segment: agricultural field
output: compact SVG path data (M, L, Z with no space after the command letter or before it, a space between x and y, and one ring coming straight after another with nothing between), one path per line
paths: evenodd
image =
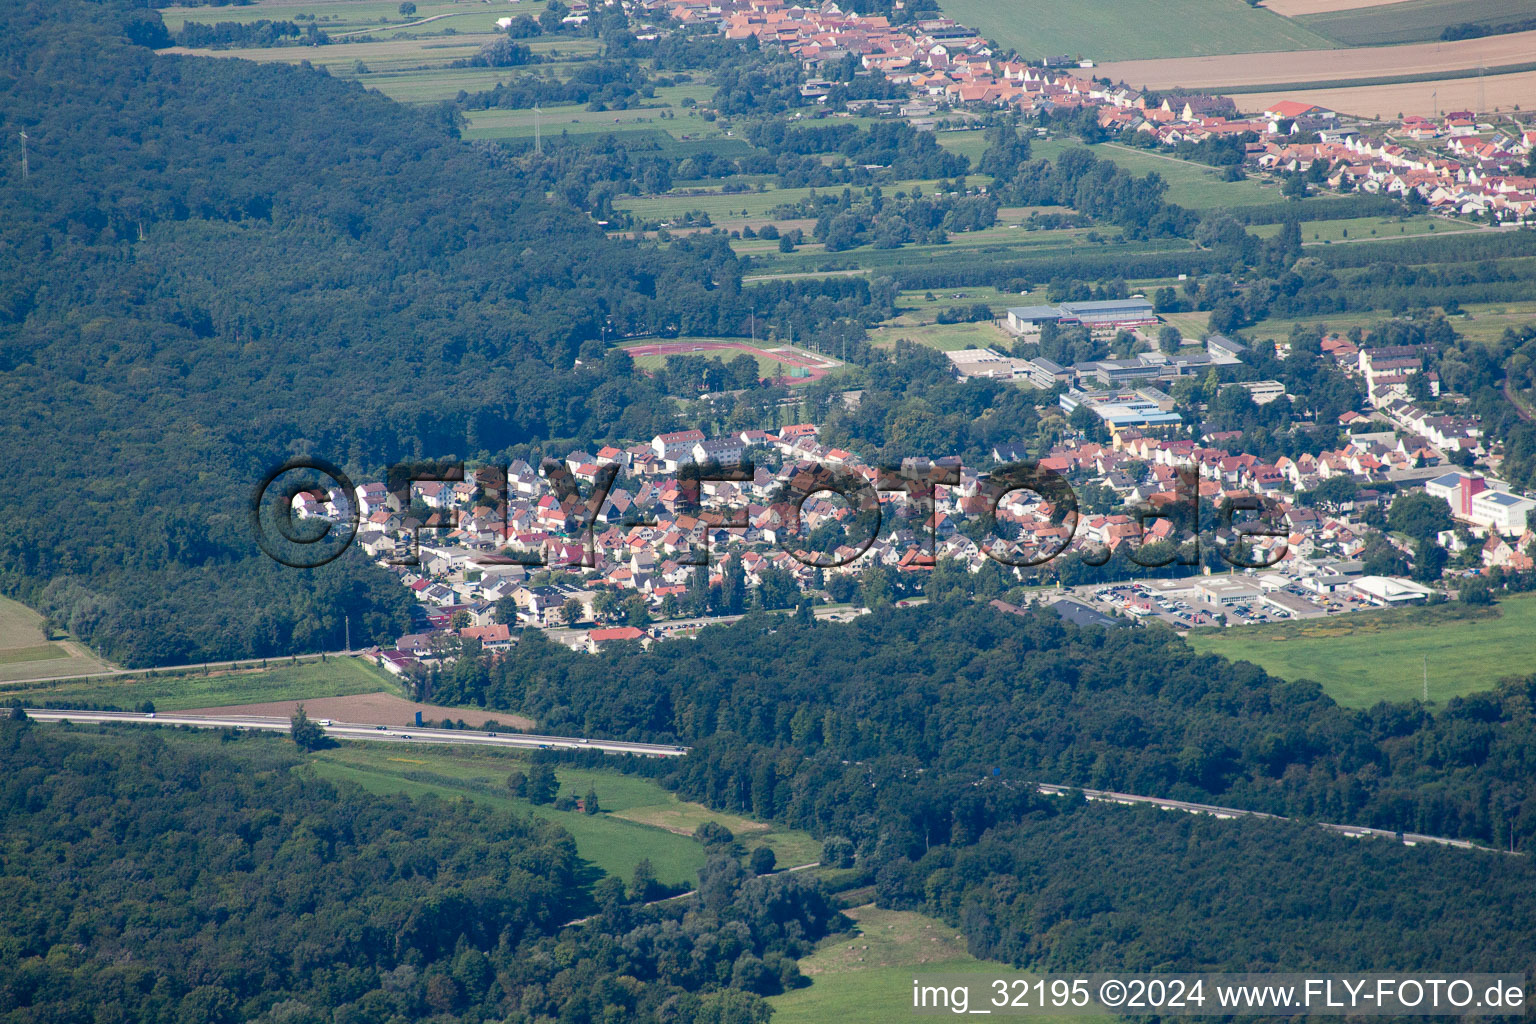
M1480 66L1492 68L1529 61L1536 52L1536 31L1449 42L1429 42L1390 47L1358 48L1343 54L1334 49L1290 50L1265 47L1270 52L1187 57L1175 59L1135 59L1101 65L1094 73L1144 88L1220 88L1297 83L1333 83L1350 79L1367 79L1411 73L1420 74L1475 70Z
M0 597L0 689L6 684L38 679L87 674L104 671L109 667L81 644L73 640L52 640L44 636L41 615L22 603Z
M1167 0L1161 3L1126 4L1117 0L1086 0L1068 5L1047 0L1018 0L1005 4L979 0L943 0L942 12L1031 60L1057 53L1102 61L1149 57L1172 57L1328 47L1332 41L1299 24L1239 0Z
M153 673L82 679L51 683L0 685L0 697L16 696L28 702L54 702L133 709L145 701L153 702L157 710L168 711L382 692L402 693L394 678L357 658L330 658L286 664L275 661L263 669L258 661L243 669L215 669L206 675L201 672Z
M1408 2L1408 0L1265 0L1264 5L1267 9L1289 18L1382 6L1393 5Z
M1450 317L1450 323L1456 332L1476 341L1490 343L1498 340L1506 329L1519 328L1536 322L1536 301L1495 303L1471 303L1464 305L1462 314ZM1368 310L1286 319L1269 319L1245 329L1243 333L1257 337L1286 338L1296 324L1325 327L1329 331L1346 332L1353 327L1369 330L1373 325L1392 318L1393 314L1387 310ZM1167 314L1165 318L1187 334L1184 319L1198 317L1202 326L1208 319L1208 313Z
M1480 76L1463 72L1459 76L1390 84L1362 85L1323 81L1306 87L1235 93L1231 96L1241 111L1256 112L1285 99L1309 102L1342 112L1375 119L1391 118L1401 115L1437 116L1447 111L1469 108L1496 111L1508 111L1530 106L1536 99L1536 69Z
M1424 215L1404 218L1388 217L1367 217L1302 222L1302 245L1345 243L1367 243L1373 239L1386 241L1423 235L1474 230L1490 230L1486 227L1468 222ZM1247 230L1252 234L1266 238L1278 235L1281 226L1276 224L1250 226Z
M885 1024L911 1014L911 987L914 974L1020 974L1005 965L976 959L967 952L964 937L941 921L916 913L882 909L871 904L844 911L855 923L855 932L830 936L813 955L798 962L801 970L811 981L810 986L770 998L774 1024ZM1032 1017L1036 1020L1082 1020L1105 1015L1087 1013L1069 1018ZM973 1005L972 1012L986 1008Z
M352 781L372 792L476 799L552 820L573 833L581 856L598 868L627 881L640 859L650 859L659 880L669 885L692 884L705 859L703 848L690 837L703 821L717 820L738 835L745 851L764 844L773 848L782 867L815 862L821 846L804 833L710 812L703 806L682 801L650 779L613 772L560 765L555 768L561 792L583 797L590 787L597 792L601 812L595 815L553 809L511 796L504 780L514 771L527 769L526 753L453 747L401 749L391 745L347 744L312 756L317 772L323 777Z
M1405 0L1394 4L1303 15L1296 18L1297 22L1310 30L1348 46L1390 45L1439 39L1446 26L1464 23L1491 25L1517 22L1536 17L1536 0L1483 0L1472 6L1461 0Z
M842 192L842 186L827 188L779 188L768 186L760 190L727 193L712 189L695 194L679 194L676 188L669 194L616 200L614 206L641 219L666 221L696 211L708 214L712 221L722 224L733 219L747 219L754 223L785 223L770 216L769 211L782 204L799 202L816 194L836 196ZM909 191L915 184L928 194L936 188L937 180L909 180L881 187L887 195L897 191Z
M978 164L987 146L984 130L978 129L938 131L934 139L943 149L968 157L973 168ZM986 180L984 175L981 180Z
M1225 206L1257 205L1282 201L1278 188L1250 177L1238 182L1223 181L1220 169L1157 152L1138 149L1118 143L1101 143L1088 146L1100 159L1109 159L1133 174L1143 175L1156 171L1168 185L1167 200L1190 209L1200 210ZM1054 160L1067 148L1081 148L1083 144L1075 140L1055 138L1036 142L1032 150L1034 157Z
M493 27L496 17L503 16L485 5L471 0L416 0L416 14L408 16L400 15L399 0L258 0L250 4L216 6L168 6L159 10L169 32L175 33L187 21L209 24L223 22L249 23L261 20L295 21L303 26L312 15L317 27L334 37L349 32L381 33L399 31L405 26L431 19L439 19L420 26L413 31L438 33L450 26L462 28L466 20L481 27ZM543 10L540 3L533 9Z
M1196 651L1252 662L1279 678L1316 680L1341 705L1364 708L1380 701L1406 701L1422 698L1424 667L1427 659L1430 699L1435 702L1493 687L1504 676L1533 671L1530 659L1531 636L1536 635L1536 594L1505 597L1491 610L1456 605L1372 611L1314 621L1191 631L1187 640Z

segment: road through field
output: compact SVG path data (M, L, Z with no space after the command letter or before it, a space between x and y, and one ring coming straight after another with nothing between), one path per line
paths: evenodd
M380 742L449 744L536 749L598 750L611 753L625 753L652 756L678 757L688 753L688 747L572 737L417 728L405 728L334 722L321 726L327 736L337 739ZM103 724L130 724L156 726L180 726L196 728L230 728L274 732L290 732L291 724L287 718L247 716L201 717L177 713L162 715L122 712L103 712L27 708L27 717L40 721Z
M1536 52L1536 30L1467 40L1346 49L1278 51L1211 56L1122 61L1101 64L1094 74L1142 88L1219 88L1307 82L1333 82L1398 75L1438 73L1520 64L1532 60Z

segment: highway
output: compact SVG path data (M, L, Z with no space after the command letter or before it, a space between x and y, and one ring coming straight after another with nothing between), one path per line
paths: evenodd
M569 749L663 757L680 757L689 753L689 747L574 737L537 735L525 733L430 729L419 727L391 727L316 719L327 736L334 739L376 742L448 744L528 749ZM34 720L54 722L101 723L248 729L279 732L289 732L290 720L281 717L228 715L211 717L172 713L109 712L26 708L25 713ZM1285 821L1292 819L1264 812L1164 798L1080 788L1086 800L1127 805L1144 804L1225 819L1258 818ZM1423 843L1500 852L1465 840L1413 833L1401 833L1363 826L1317 823L1320 828L1350 838L1375 837L1389 839L1411 846ZM1078 788L1037 782L1034 788L1043 795L1064 796Z
M417 727L395 727L333 722L317 719L327 736L334 739L380 742L449 744L536 749L598 750L603 752L679 758L689 752L687 747L574 737L548 736L522 733L432 729ZM290 720L278 717L225 715L210 717L171 713L109 712L26 708L24 713L38 721L186 726L197 728L232 728L284 732L290 730Z
M1176 810L1228 819L1244 817L1288 821L1292 819L1262 812L1169 799L1090 789L1080 789L1086 800L1127 805L1148 804L1167 810ZM1477 849L1500 852L1465 840L1411 833L1401 833L1362 826L1318 823L1318 827L1350 838L1377 837L1398 841L1410 846L1425 843L1449 846L1461 849ZM1035 789L1043 795L1064 796L1071 792L1075 787L1036 783Z

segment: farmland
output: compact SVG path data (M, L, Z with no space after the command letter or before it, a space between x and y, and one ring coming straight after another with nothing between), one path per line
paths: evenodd
M1427 657L1430 699L1436 702L1490 688L1504 677L1529 669L1530 638L1536 634L1536 596L1506 597L1489 613L1459 605L1366 612L1319 621L1193 631L1188 641L1197 651L1252 662L1280 678L1316 680L1339 704L1362 708L1383 701L1409 701L1422 697L1424 666Z
M845 912L857 925L854 933L831 936L813 955L800 961L801 971L812 981L810 986L771 998L775 1024L820 1024L830 1020L842 1024L883 1024L911 1013L911 987L913 974L1017 974L1004 965L978 960L966 951L964 939L957 931L932 918L911 912L881 909L871 904ZM1102 1015L1087 1014L1070 1018L1079 1020Z
M383 692L400 693L399 686L392 677L355 658L330 658L323 661L306 661L261 668L257 662L244 669L215 669L206 674L199 672L157 673L32 684L18 683L0 688L0 696L15 696L32 703L57 702L72 706L111 706L130 710L149 700L159 710L183 710L283 700L296 700ZM49 662L50 675L63 675L64 671L53 670L62 662Z
M766 844L774 849L784 867L811 861L819 852L819 846L805 834L710 812L702 806L681 801L653 781L635 776L563 765L555 769L561 792L580 796L595 789L603 813L589 815L576 811L561 811L511 796L504 781L511 772L528 768L528 758L520 754L457 747L414 748L404 757L393 746L350 744L314 755L313 765L322 777L353 782L371 792L472 799L553 820L573 834L580 855L600 870L628 880L639 860L650 859L658 879L666 884L691 886L704 862L704 849L690 837L694 829L708 819L719 821L739 834L745 850Z
M1399 114L1434 116L1445 111L1472 107L1495 110L1508 110L1530 105L1536 98L1536 69L1518 72L1480 76L1474 74L1393 84L1351 85L1330 82L1323 85L1279 90L1235 93L1232 98L1242 111L1260 111L1281 100L1299 100L1370 118L1391 118Z
M1169 0L1158 4L1092 0L1067 5L1044 0L1018 0L1004 5L983 0L946 0L942 5L945 14L979 30L983 35L1034 59L1050 54L1080 55L1098 60L1124 60L1134 57L1173 57L1283 49L1307 49L1331 46L1330 40L1297 23L1238 0Z
M1156 172L1168 185L1166 199L1170 202L1195 210L1225 206L1254 205L1280 201L1278 189L1251 178L1236 182L1223 181L1218 169L1156 152L1138 149L1118 143L1102 143L1087 147L1099 158L1110 160L1136 175ZM1035 157L1054 160L1063 150L1082 145L1073 140L1051 139L1034 145Z
M41 615L22 604L10 599L0 598L0 685L32 679L98 672L108 667L79 643L72 640L51 640L43 635Z
M1483 0L1475 5L1469 5L1462 0L1406 0L1395 4L1303 15L1297 18L1298 23L1319 34L1350 46L1390 45L1439 39L1443 30L1452 24L1471 23L1486 25L1516 22L1536 17L1536 0Z
M1177 88L1219 88L1305 82L1329 82L1413 73L1450 72L1528 62L1536 49L1536 31L1449 42L1430 42L1390 47L1353 49L1345 57L1331 49L1279 51L1163 59L1136 59L1101 65L1096 73L1140 87L1159 89Z
M1401 4L1409 0L1266 0L1264 6L1273 12L1289 18L1342 11Z

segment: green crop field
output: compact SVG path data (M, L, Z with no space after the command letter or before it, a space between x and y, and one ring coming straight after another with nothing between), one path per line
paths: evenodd
M1455 331L1475 341L1490 343L1498 340L1506 329L1517 328L1536 323L1536 301L1529 302L1469 303L1463 306L1463 314L1451 317L1450 322ZM1374 325L1393 318L1392 311L1380 309L1285 319L1265 319L1242 332L1255 337L1282 339L1288 337L1295 325L1321 326L1335 332L1345 332L1354 327L1368 329ZM1189 334L1184 321L1198 318L1202 326L1209 319L1206 313L1169 314L1164 318Z
M78 642L71 640L49 641L42 632L42 616L22 603L6 598L0 598L0 685L42 678L52 678L103 671L108 667Z
M537 116L533 109L498 109L465 112L469 123L462 136L467 139L533 138L536 124L545 139L551 139L563 134L620 133L639 129L670 132L670 127L679 122L665 121L658 116L664 107L649 107L619 111L590 111L583 106L570 105L544 108ZM679 118L680 122L687 128L687 119Z
M990 974L1023 976L1006 965L976 959L967 952L964 937L941 921L916 913L881 909L869 904L845 912L855 921L855 931L829 936L813 954L798 963L812 984L771 998L774 1024L886 1024L912 1015L912 984L914 975ZM1032 1017L1042 1021L1104 1018L1106 1014L1090 1012L1070 1017ZM977 989L970 1004L971 1013L989 1008L976 1002Z
M1250 177L1236 183L1222 180L1222 172L1215 168L1162 153L1144 150L1117 143L1102 143L1088 147L1101 159L1111 160L1139 177L1155 171L1169 186L1165 198L1170 202L1192 209L1206 209L1223 206L1247 206L1282 202L1278 188ZM1032 152L1035 157L1054 160L1064 149L1082 147L1076 140L1053 138L1035 142Z
M1029 59L1062 54L1101 61L1322 48L1335 46L1332 40L1290 20L1240 0L1085 0L1062 4L1053 0L1010 0L1004 4L988 0L942 0L942 12Z
M1279 678L1316 680L1340 704L1360 708L1382 701L1404 701L1422 698L1424 665L1427 656L1430 700L1440 702L1459 695L1489 689L1505 676L1536 671L1536 594L1503 598L1495 608L1487 611L1456 604L1426 608L1374 611L1310 621L1190 632L1188 641L1197 651L1253 662Z
M935 141L946 150L965 156L971 161L972 168L976 167L986 149L985 132L979 128L959 131L941 131L935 134ZM982 176L982 180L989 180L986 176Z
M1464 23L1494 25L1536 18L1536 0L1481 0L1473 5L1461 0L1408 0L1389 4L1301 16L1294 20L1307 29L1350 46L1388 45L1441 39L1441 32L1449 25Z
M781 829L729 815L713 813L699 805L682 801L652 780L608 771L558 766L556 772L561 792L583 797L591 787L597 793L601 812L593 815L538 806L511 796L504 783L513 770L527 770L526 753L445 746L404 750L392 745L346 744L315 756L316 769L325 777L353 781L371 792L433 793L446 798L471 798L547 818L572 832L580 855L599 869L627 880L641 859L650 859L659 881L672 885L693 883L705 860L703 848L691 838L692 830L707 820L719 821L738 835L746 851L765 844L773 847L781 867L809 863L819 856L820 846L805 833Z
M482 5L465 3L460 0L416 0L416 14L409 16L399 14L399 0L259 0L250 4L217 6L168 6L159 11L168 29L174 33L187 21L205 23L231 22L248 23L261 20L294 21L303 28L312 14L317 28L330 34L361 30L383 33L402 31L401 26L435 17L441 19L409 30L414 33L440 33L450 26L461 28L467 22L481 29L490 29L501 14ZM542 10L544 5L539 3L533 10Z
M305 661L294 664L275 663L265 670L254 668L237 671L218 669L207 675L197 672L85 679L58 683L7 686L0 689L0 696L15 695L29 702L65 702L132 709L148 699L159 712L263 702L352 695L384 691L401 694L400 686L394 678L356 658L331 658L324 661Z
M1373 238L1388 240L1429 234L1475 230L1479 227L1471 223L1424 215L1405 218L1383 217L1367 217L1303 222L1301 226L1303 245L1349 242L1367 242ZM1254 225L1247 229L1251 234L1267 238L1278 234L1281 226L1277 224Z

